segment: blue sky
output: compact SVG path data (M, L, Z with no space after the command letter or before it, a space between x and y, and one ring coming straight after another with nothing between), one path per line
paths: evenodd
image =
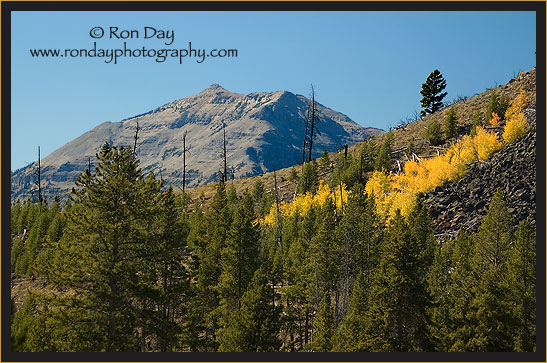
M527 71L535 66L536 21L534 12L13 12L12 17L12 143L11 170L16 169L36 160L36 148L40 144L43 157L104 121L114 122L148 111L173 100L192 95L216 82L232 92L245 93L284 90L309 96L311 82L315 88L317 101L348 116L361 125L386 129L420 109L420 88L430 72L438 68L447 81L447 101L459 96L471 96L495 85L505 83L521 71ZM152 58L120 58L117 64L106 64L103 58L32 58L28 49L91 49L95 40L99 49L123 48L123 39L109 39L109 27L139 31L139 38L125 40L130 48L188 48L188 42L198 49L238 49L238 58L207 58L201 63L186 57L180 65L177 58L158 63ZM143 39L146 26L175 32L172 45L165 46L166 39ZM89 31L98 25L107 31L102 39L92 39Z

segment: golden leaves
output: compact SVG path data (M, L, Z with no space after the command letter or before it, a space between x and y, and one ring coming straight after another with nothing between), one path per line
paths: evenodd
M525 135L529 128L523 111L525 94L524 91L521 91L518 97L511 101L510 105L506 111L505 116L507 121L502 136L505 141L509 143L513 142L517 139Z

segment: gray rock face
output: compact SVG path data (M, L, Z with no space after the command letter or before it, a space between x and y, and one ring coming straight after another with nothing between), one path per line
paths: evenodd
M137 152L142 170L160 175L167 184L182 187L183 153L183 135L187 131L186 180L189 187L219 180L219 172L222 168L222 132L224 123L226 127L228 165L236 179L291 166L301 161L307 102L307 98L284 91L265 93L238 94L226 90L215 84L198 94L171 102L147 113L114 123L105 122L53 152L42 160L42 183L45 197L51 198L54 193L69 191L79 173L86 169L90 157L93 168L95 154L106 141L116 146L133 146L136 123L140 127ZM382 132L378 129L361 127L344 115L318 104L317 109L318 120L314 141L313 155L317 158L325 149L331 152L343 147L346 143L350 145ZM33 164L12 173L12 198L27 197L33 188L36 178L33 174L36 168Z
M495 192L498 187L504 192L504 198L516 224L529 217L534 225L536 220L536 108L529 108L524 111L531 128L527 135L511 144L507 145L486 161L478 161L469 165L466 175L459 181L446 184L429 193L424 194L424 203L429 207L436 233L454 235L461 229L476 233L482 219L486 214Z

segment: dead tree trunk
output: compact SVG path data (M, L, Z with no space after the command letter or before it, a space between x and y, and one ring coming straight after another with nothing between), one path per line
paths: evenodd
M340 195L340 214L343 214L343 197L342 190L343 192L342 183L342 177L340 165L340 157L339 155L337 164L338 168L339 185Z
M182 189L184 195L185 192L186 174L186 140L187 132L186 130L183 136L183 185Z
M281 223L281 219L279 203L279 199L277 185L276 173L276 169L274 168L273 173L274 171L274 185L276 204L277 222L277 230L279 242L281 250L282 254L283 252L282 229Z
M37 172L38 180L38 200L40 208L41 210L42 203L42 199L41 180L41 165L40 150L40 146L38 146L38 168Z
M133 153L136 158L136 153L138 137L139 128L139 124L137 121L136 126L136 130L134 138L134 144Z
M309 104L306 111L306 118L305 131L303 148L302 161L302 169L306 160L305 159L306 149L308 134L308 130L310 119L310 109Z
M314 89L312 84L311 88L312 90L312 98L311 117L310 138L309 143L309 147L308 162L310 162L312 158L312 153L313 137L315 125L315 108Z
M223 181L226 183L228 179L227 176L227 161L226 142L226 137L225 130L226 126L224 123L223 132L223 152L224 166L224 170Z
M363 176L363 152L361 148L360 157L360 168L359 177L360 183L364 185Z

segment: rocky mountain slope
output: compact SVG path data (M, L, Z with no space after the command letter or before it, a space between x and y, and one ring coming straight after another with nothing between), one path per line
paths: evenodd
M487 212L489 204L497 188L501 188L504 193L504 198L516 223L529 218L535 226L536 216L536 110L534 106L524 110L528 123L531 127L527 135L513 143L507 145L487 160L474 162L468 166L468 170L465 176L457 182L447 183L424 195L424 202L429 208L437 234L455 235L460 229L475 233L482 218Z
M137 121L139 126L137 154L144 172L152 171L174 186L182 187L183 153L183 135L187 131L187 186L191 187L219 180L219 172L223 166L221 162L224 124L226 129L228 167L236 179L291 166L301 161L306 111L308 98L285 91L266 93L252 93L247 95L230 92L215 84L198 94L171 102L149 112L118 122L105 122L58 149L42 160L42 183L45 196L51 198L53 194L70 190L78 174L87 168L89 158L93 166L95 154L105 141L117 146L133 146ZM346 143L351 145L382 132L378 129L361 127L345 115L318 104L317 109L318 120L313 152L315 158L325 150L334 151ZM12 173L12 198L26 197L35 184L35 163Z

